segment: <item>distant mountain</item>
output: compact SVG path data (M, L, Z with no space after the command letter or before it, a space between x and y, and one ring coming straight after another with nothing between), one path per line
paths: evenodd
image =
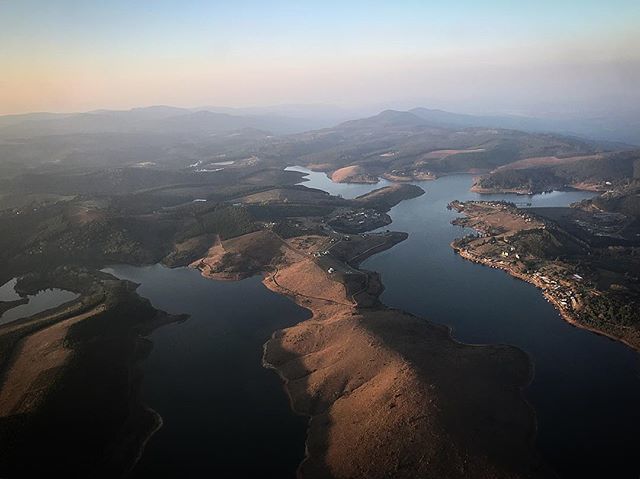
M510 117L484 117L417 108L410 111L386 110L376 115L345 121L329 128L311 129L312 121L273 114L236 114L158 105L122 111L105 110L68 114L41 113L0 117L0 176L13 176L27 168L71 168L137 165L153 165L165 168L184 168L190 165L256 157L265 163L281 165L294 163L310 165L325 172L356 165L369 177L385 175L394 180L420 179L457 172L487 173L502 166L533 157L572 157L622 149L620 145L594 141L553 133L513 130L515 126L528 127Z
M549 132L582 137L590 139L625 143L631 145L640 145L640 110L636 113L627 113L616 116L575 119L567 119L539 118L509 115L499 116L481 116L453 113L441 110L424 108L420 107L409 111L432 124L448 127L477 127L510 129L531 132Z
M205 134L238 130L249 128L260 130L274 134L286 134L302 132L313 128L313 123L301 119L268 115L240 116L223 113L218 113L205 110L190 112L165 118L153 126L163 131L200 133Z
M343 108L330 105L281 105L266 107L231 108L214 106L195 108L182 108L160 105L126 110L98 110L81 113L35 113L0 116L0 139L54 135L126 132L145 132L205 134L218 133L244 128L253 128L279 135L298 133L332 127L342 123L355 128L368 118L356 119L362 117L367 108ZM517 130L533 133L553 133L595 140L612 142L611 149L624 147L620 143L640 146L640 110L602 116L570 119L548 118L539 118L511 115L472 115L419 107L408 111L386 110L380 115L372 116L381 126L391 127L401 121L418 124L416 117L424 121L424 125L436 128L493 128Z
M261 130L275 134L286 134L300 132L316 127L316 123L309 120L273 115L234 115L203 110L193 111L188 109L165 106L154 106L123 111L109 110L99 110L85 113L65 114L50 114L46 113L19 115L0 117L0 139L39 137L53 135L97 134L112 133L156 133L198 135L206 135L248 128Z
M296 118L315 123L315 126L311 129L318 129L333 126L344 121L364 116L371 113L368 108L366 113L360 109L346 108L334 105L318 104L286 104L282 105L278 105L255 107L231 107L209 106L194 109L194 111L201 110L207 110L212 112L223 113L240 116L272 116ZM375 109L374 112L380 111L380 109Z
M142 120L158 120L174 116L188 114L191 110L184 108L162 105L157 105L155 106L134 108L128 111L124 111L102 110L101 112L108 114L113 114L116 116L120 116L123 114Z
M573 157L545 158L534 158L521 162L513 163L497 169L479 179L474 187L475 191L486 192L516 191L529 194L562 189L569 187L599 191L605 191L623 186L632 181L640 181L640 150L625 151Z
M431 126L431 122L411 112L391 110L386 110L376 115L371 117L360 119L347 121L340 124L334 128L346 130L349 129L392 128L422 128Z
M357 165L364 174L371 176L386 176L392 179L417 179L458 172L487 172L504 165L527 158L539 156L571 156L593 154L607 149L594 142L549 133L533 133L490 127L445 126L442 117L426 119L413 112L387 110L371 117L344 122L334 127L274 139L259 149L258 154L261 158L273 161L301 163L325 171L333 171L343 168Z
M73 115L71 114L58 113L40 112L34 112L36 113L17 114L0 116L0 129L8 126L29 121L49 120L56 119L60 119Z

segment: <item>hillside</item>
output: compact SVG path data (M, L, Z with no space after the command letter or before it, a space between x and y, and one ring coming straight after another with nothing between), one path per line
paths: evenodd
M630 183L621 187L606 192L599 196L587 201L585 206L594 205L597 209L613 213L620 213L634 218L640 223L640 180L636 179Z
M44 113L39 114L9 115L0 118L0 139L29 138L56 135L71 135L105 133L160 133L173 134L177 133L204 134L227 132L248 128L264 130L277 134L284 134L298 132L313 128L317 123L310 120L273 114L234 114L204 110L195 110L165 106L153 106L144 108L136 108L129 110L99 110L81 113L62 114Z
M410 110L410 112L434 124L447 127L467 128L472 127L485 127L517 130L536 133L548 132L612 142L620 142L632 145L640 145L640 112L636 111L605 115L594 115L578 118L540 118L527 116L507 115L476 115L453 113L446 111L419 107Z
M420 179L459 172L491 171L503 165L527 158L539 156L570 156L595 154L603 150L602 146L595 143L551 134L535 134L503 129L446 127L433 123L410 112L388 110L372 117L345 122L336 127L273 139L263 143L256 154L267 161L286 161L305 165L313 169L332 173L348 167L357 169L356 181L382 175Z
M478 179L473 191L486 192L513 191L524 194L530 194L570 187L598 191L605 191L625 184L629 181L640 177L640 150L624 152L561 158L557 157L540 159L524 164L511 164L506 167L498 168L487 175Z

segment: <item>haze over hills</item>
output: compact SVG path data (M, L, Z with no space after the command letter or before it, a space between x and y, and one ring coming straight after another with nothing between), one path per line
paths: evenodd
M592 154L610 149L610 144L547 133L533 133L489 127L464 127L446 126L421 117L411 112L388 110L372 117L344 122L336 127L271 139L257 151L258 156L266 160L281 159L298 162L322 171L333 171L356 165L370 176L385 176L393 180L431 177L458 172L488 172L500 166L531 157L546 156L572 156Z
M550 156L527 159L499 167L477 181L474 191L488 193L498 191L510 191L522 194L532 194L551 191L571 187L577 187L581 189L608 190L616 186L624 185L630 181L640 179L640 150L604 153L590 155L558 157Z
M0 138L9 138L99 132L145 131L184 132L193 129L192 133L208 133L248 128L260 129L273 134L288 134L330 127L349 120L370 116L376 113L375 107L347 108L330 105L279 105L268 107L255 107L235 108L214 106L187 108L158 105L127 110L97 110L84 113L32 113L0 116ZM408 111L436 126L450 128L478 127L508 129L542 133L555 133L589 139L640 145L640 111L629 111L622 113L595 116L591 115L561 118L555 117L546 118L510 115L482 115L455 113L439 109L416 107Z
M193 135L223 132L248 128L259 129L279 134L297 132L317 127L318 122L303 118L296 118L274 115L247 115L239 116L226 113L162 106L155 106L144 108L135 108L127 111L99 110L85 113L65 114L52 114L48 113L4 116L0 118L0 138L13 138L56 135L120 132L188 133Z
M43 113L0 117L0 153L4 160L0 166L0 175L10 177L26 172L37 175L63 174L67 171L82 172L88 169L134 167L214 171L224 167L218 163L256 161L265 166L285 166L289 164L302 164L331 173L344 168L351 168L336 174L344 181L373 181L381 175L396 180L425 179L456 172L487 173L510 163L536 157L578 157L631 148L626 145L552 133L532 132L501 128L511 121L416 108L410 111L387 110L369 117L349 120L327 128L307 130L313 122L278 115L274 112L244 116L199 109L195 110L165 106L155 106L124 111L103 110L74 114L53 114ZM296 107L295 111L302 112L305 107Z
M488 116L461 114L419 107L409 110L414 114L439 125L462 127L488 127L518 130L532 132L552 132L597 140L626 143L633 145L640 145L640 111L630 112L615 115L587 116L583 118L544 118L509 115L496 115Z

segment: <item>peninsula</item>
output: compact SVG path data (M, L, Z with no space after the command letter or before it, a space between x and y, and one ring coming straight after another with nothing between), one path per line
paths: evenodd
M572 324L621 341L636 349L640 349L640 305L637 301L640 291L640 263L638 255L637 219L620 213L607 213L593 209L593 200L571 208L517 208L514 204L503 202L471 201L466 203L454 202L449 205L466 216L454 220L454 224L475 229L480 234L471 234L452 242L453 249L466 259L504 270L513 276L531 283L540 288L547 299L554 304L564 319Z
M280 234L278 225L223 241L217 241L207 255L191 264L209 278L233 281L262 271L265 286L290 298L313 313L310 319L274 334L264 347L264 365L277 371L285 383L293 410L310 417L305 459L298 471L301 478L356 477L366 478L409 477L435 473L447 477L545 477L549 474L532 448L536 425L531 411L520 392L530 379L531 368L526 354L508 346L469 346L455 342L447 329L398 310L387 308L377 299L384 287L378 274L357 268L365 258L404 240L407 234L394 232L370 233L335 232L322 218L293 218L285 234ZM366 195L379 201L398 191L396 187Z

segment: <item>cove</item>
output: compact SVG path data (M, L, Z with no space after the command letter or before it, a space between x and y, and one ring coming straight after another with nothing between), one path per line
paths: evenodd
M293 414L280 379L275 372L262 367L262 347L273 332L307 319L311 314L287 298L272 292L263 285L259 276L235 282L216 281L203 278L198 271L186 268L171 269L158 265L140 267L117 264L103 270L120 278L139 283L138 293L151 301L154 307L171 313L191 315L186 321L162 326L149 336L154 348L143 362L142 400L162 417L163 425L149 440L140 461L133 470L132 477L295 477L295 470L303 458L307 419Z

